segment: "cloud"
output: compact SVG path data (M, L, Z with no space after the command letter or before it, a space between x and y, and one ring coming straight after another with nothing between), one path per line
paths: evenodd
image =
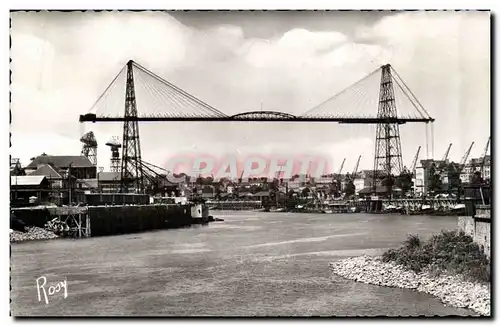
M450 154L453 159L459 160L472 141L484 144L490 134L490 68L489 64L490 56L490 29L489 12L431 12L429 13L405 13L384 18L372 28L372 34L379 42L392 50L391 62L396 69L429 112L437 120L435 124L436 156L441 157L444 153L449 142L454 142L454 151ZM480 155L482 150L478 148L471 155Z
M77 139L88 129L94 130L100 144L121 133L120 125L107 126L94 124L77 127L78 114L87 112L112 79L128 60L132 59L227 114L249 111L267 110L301 114L363 77L380 65L390 62L435 119L436 156L442 156L449 142L454 142L451 158L458 160L473 139L479 144L489 136L489 32L489 17L487 13L456 12L403 13L382 18L372 26L361 27L354 35L336 30L315 31L302 27L293 28L279 37L249 38L241 26L215 24L203 30L184 25L167 14L155 12L131 13L12 13L12 74L13 145L25 160L44 151L43 146L28 147L30 137L37 133L60 135ZM372 168L374 129L363 126L264 124L172 124L140 125L143 157L156 162L162 161L162 156L191 148L204 151L233 152L241 148L250 151L279 149L292 152L323 151L332 156L346 156L353 166L359 154L363 154L362 168ZM401 126L405 164L409 165L418 145L424 146L423 126ZM81 150L53 137L54 146L73 155ZM99 165L108 166L109 149L99 146ZM353 144L346 147L338 145L344 142Z

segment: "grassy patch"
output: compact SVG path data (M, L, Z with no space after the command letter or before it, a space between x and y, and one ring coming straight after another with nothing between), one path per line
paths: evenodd
M428 241L422 241L418 235L409 235L403 246L397 249L391 249L383 254L383 261L388 262L392 261L418 273L424 270L430 270L437 274L444 272L448 272L456 274L460 274L473 281L486 282L490 282L490 261L484 254L481 247L472 241L474 240L462 231L458 232L454 231L442 231L441 233L433 236Z

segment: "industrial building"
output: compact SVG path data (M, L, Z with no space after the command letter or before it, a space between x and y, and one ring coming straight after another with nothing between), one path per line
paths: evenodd
M50 183L45 176L11 176L11 187L10 198L11 206L24 206L28 205L48 202L52 192Z
M474 158L472 159L460 169L460 164L456 164L446 161L422 160L421 165L416 168L416 173L414 182L416 195L422 195L430 190L430 175L433 166L435 172L439 174L439 178L441 185L441 191L446 192L450 189L450 184L459 183L463 185L467 185L471 182L475 172L481 172L481 175L484 181L488 183L491 177L491 159L489 155L484 157L484 165L481 169L481 162L483 162L483 158ZM456 166L457 171L450 171L450 166ZM439 167L444 165L444 167Z
M85 193L93 192L97 190L97 167L85 156L55 156L44 154L36 157L23 169L26 176L35 177L43 177L49 184L49 194L47 198L39 198L40 201L47 201L59 204L65 204L71 201L85 201L84 196Z
M121 174L118 172L99 172L97 176L97 180L98 186L99 191L105 193L114 193L119 192L121 179Z
M67 175L69 169L71 168L71 175L78 179L95 179L97 174L97 167L85 156L54 156L43 153L43 154L32 159L32 160L25 168L26 175L29 175L34 172L39 168L45 165L50 165L54 169L62 176Z

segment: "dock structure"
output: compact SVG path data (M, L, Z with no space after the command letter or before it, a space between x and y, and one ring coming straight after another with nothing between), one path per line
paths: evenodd
M150 204L146 205L132 205L70 206L65 207L47 206L13 208L14 214L27 225L45 228L47 224L57 225L59 230L61 225L65 228L61 232L75 238L85 238L93 236L102 236L133 233L142 231L164 229L188 226L193 223L189 205L167 204Z
M443 208L452 207L459 204L459 200L455 198L443 198L421 199L416 199L411 198L407 199L391 199L383 200L384 204L405 207L403 208L415 209L425 204L429 205L436 210Z
M428 209L434 212L439 212L444 214L448 211L453 210L458 204L463 204L463 200L456 198L406 198L402 199L370 199L365 201L366 212L373 213L379 213L383 212L385 207L393 207L407 213L418 211L424 206L428 206Z
M48 209L51 216L54 216L64 223L69 226L69 230L76 238L86 238L91 236L91 224L90 219L89 212L87 207L69 206L67 207L52 207Z
M29 207L13 208L11 209L18 218L28 225L44 228L47 223L56 220L64 225L67 225L67 232L78 238L85 238L91 236L91 225L88 207L72 206L65 206L61 207L55 206L36 206L34 207Z
M213 210L248 210L259 209L263 208L262 201L208 201L207 204Z

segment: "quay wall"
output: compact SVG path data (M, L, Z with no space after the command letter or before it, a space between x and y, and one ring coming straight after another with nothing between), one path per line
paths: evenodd
M489 257L491 257L491 207L488 205L478 205L475 209L475 214L472 216L458 216L458 229L464 231L468 235L472 237L475 243L476 243L484 248L484 253Z
M207 205L213 207L212 209L217 210L248 210L259 209L263 207L261 201L210 201L206 203L208 204Z
M191 210L189 205L168 204L150 205L102 206L89 206L84 208L72 207L69 209L58 208L54 209L48 208L13 209L17 219L22 221L29 226L35 226L43 228L46 222L58 216L63 222L68 214L74 214L81 213L82 217L88 214L90 223L91 236L101 236L132 233L149 230L173 228L187 226L192 224Z
M47 206L34 206L32 207L23 207L11 208L11 211L13 211L16 218L24 222L26 225L31 226L43 228L47 222L58 216L64 216L80 214L86 214L88 208L84 207L75 207L77 206L69 207Z
M131 206L97 206L89 207L89 212L92 236L98 236L134 233L149 230L163 229L186 226L191 224L191 211L189 206L185 205L135 205Z

